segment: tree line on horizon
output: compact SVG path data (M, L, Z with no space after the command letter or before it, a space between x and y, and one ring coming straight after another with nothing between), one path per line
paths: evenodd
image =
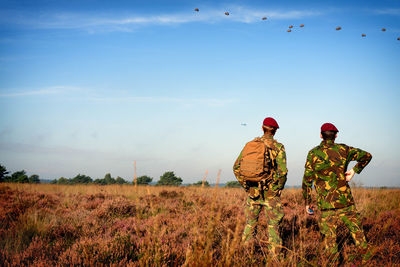
M79 174L72 178L59 177L59 179L55 179L50 182L52 184L73 185L74 184L96 184L101 185L124 184L135 184L135 180L131 182L127 181L119 176L113 178L109 172L103 178L93 179L89 176L83 174ZM25 170L17 171L8 176L9 173L4 166L0 165L0 182L25 183L40 183L40 179L39 175L35 174L28 176ZM155 185L178 186L182 185L183 179L175 175L174 171L166 171L160 178ZM136 182L139 185L151 185L153 178L147 175L144 175L137 177ZM225 184L225 187L240 187L239 181L230 181ZM203 181L199 181L192 184L189 184L189 186L203 186ZM209 181L204 181L204 186L206 187L210 187Z

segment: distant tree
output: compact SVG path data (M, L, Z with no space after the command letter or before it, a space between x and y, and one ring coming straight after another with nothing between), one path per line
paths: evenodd
M127 182L122 178L118 176L115 180L116 184L126 184Z
M78 174L78 175L71 179L71 183L76 184L84 184L91 183L92 181L92 179L88 176L82 174Z
M105 184L115 184L116 182L117 181L113 178L112 178L110 173L107 173L104 178Z
M18 171L13 173L10 178L11 183L12 182L23 183L29 183L29 181L28 176L27 176L25 171L23 169L22 171Z
M57 184L57 179L52 179L54 180L51 180L50 184Z
M57 181L56 179L58 185L59 184L68 184L72 183L69 181L71 180L64 177L60 177Z
M40 183L39 175L34 174L32 175L27 179L29 179L29 183L36 183L36 184Z
M137 177L137 184L147 185L152 182L153 178L150 177L146 175L141 176ZM134 184L135 182L136 181L131 182Z
M161 177L160 175L160 179L157 183L157 185L181 185L181 184L183 180L179 177L178 177L173 173L175 172L170 171L169 172L165 172Z
M194 186L202 186L202 181L198 181L198 182L191 184ZM210 185L208 181L205 181L204 184L205 187L209 187Z
M237 181L230 181L226 183L225 187L231 187L229 188L236 187L241 187L241 184Z
M104 179L95 179L93 182L93 183L102 185L106 185L106 183Z
M8 172L4 166L0 165L0 182L2 182L6 179L5 178L9 172Z

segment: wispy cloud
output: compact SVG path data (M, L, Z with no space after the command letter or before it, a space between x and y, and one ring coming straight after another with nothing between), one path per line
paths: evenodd
M97 97L91 98L92 101L105 102L114 102L137 103L175 103L185 105L200 105L215 106L215 107L219 106L223 106L229 104L234 103L238 101L237 99L229 98L225 99L209 98L186 98L164 97L149 97L145 96L135 97L132 96L128 97Z
M17 97L32 96L51 95L80 90L79 89L79 88L67 86L52 86L54 87L49 87L40 89L32 90L8 90L0 89L0 91L7 91L3 93L0 93L0 97Z
M103 30L114 31L129 31L133 30L137 27L149 25L175 25L196 22L210 23L227 22L234 22L251 23L260 22L262 17L266 16L271 20L293 19L323 15L322 11L298 10L263 10L240 6L232 6L225 9L209 9L205 8L198 12L189 11L185 13L155 14L129 14L117 15L113 14L71 13L57 13L37 14L22 12L17 13L9 11L8 12L2 11L1 14L0 24L7 25L14 25L31 28L46 29L80 29L90 31L99 31ZM224 11L230 11L230 16L224 15Z
M389 15L400 16L400 8L387 8L383 9L377 9L373 10L374 13L380 15Z
M33 90L10 90L0 89L0 91L7 91L0 94L0 98L10 98L23 97L36 96L38 97L43 96L64 94L68 94L73 97L79 95L80 99L85 99L92 102L122 103L152 103L156 104L163 103L172 103L179 104L183 106L204 105L218 107L238 102L238 99L230 98L184 98L164 96L135 96L129 95L129 92L124 91L123 95L119 94L117 90L113 90L113 96L108 96L109 94L102 90L95 90L87 88L68 86L55 86Z
M8 142L9 143L0 142L0 151L3 151L19 153L30 153L53 154L64 154L62 155L71 154L75 155L86 154L94 154L97 152L95 151L94 151L79 149L68 147L45 147L37 145L31 144L16 143L12 143Z
M129 161L132 159L132 153L122 151L118 150L103 150L93 149L77 148L66 146L43 146L35 144L20 143L14 142L0 142L0 151L11 153L29 154L33 154L43 156L49 155L56 156L62 156L75 159L88 158L100 160L109 160L118 161L122 160ZM135 158L141 161L148 161L161 160L160 158L152 157L148 157L144 155L137 154Z

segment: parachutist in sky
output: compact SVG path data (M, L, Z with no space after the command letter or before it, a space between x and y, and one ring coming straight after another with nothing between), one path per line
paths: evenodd
M337 27L336 29L337 31L343 29L341 27Z
M366 37L366 34L363 34L360 36L365 37Z
M300 27L304 27L304 24L301 24Z
M227 16L229 16L229 12L227 12L223 13Z
M199 12L199 9L197 8L195 8L194 11Z
M263 17L262 20L267 20L267 17Z
M382 28L381 31L385 32L386 30L386 28Z
M247 126L247 123L241 123L241 126Z

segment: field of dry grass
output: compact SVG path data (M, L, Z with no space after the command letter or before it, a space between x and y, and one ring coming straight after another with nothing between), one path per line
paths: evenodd
M261 216L259 234L259 248L255 250L246 249L240 241L245 222L244 212L245 192L241 189L182 187L165 187L121 185L104 186L88 185L64 185L0 184L0 262L10 266L33 265L53 266L58 265L91 265L95 264L114 265L149 265L153 266L172 265L203 266L215 265L224 266L270 265L297 266L327 265L327 257L320 251L319 232L317 222L318 215L311 217L305 215L303 211L303 202L300 189L286 189L282 195L282 200L286 214L282 223L281 235L284 241L285 253L281 259L272 259L268 257L265 241L267 237L265 219ZM373 256L368 265L387 266L400 265L400 190L385 190L354 188L353 192L358 209L364 218L363 225ZM350 257L354 252L354 247L346 229L342 225L338 230L341 254L345 266L352 266L358 262Z

